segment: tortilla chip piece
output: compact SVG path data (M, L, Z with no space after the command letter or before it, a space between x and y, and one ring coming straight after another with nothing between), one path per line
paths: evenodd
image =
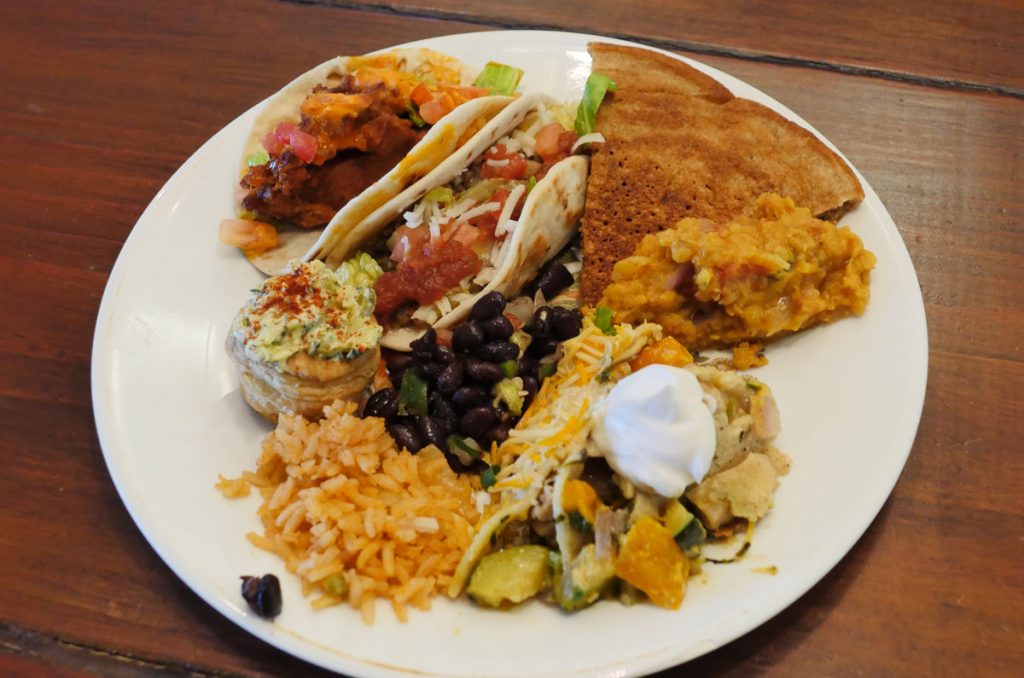
M763 454L749 454L742 462L715 475L706 478L699 484L686 492L686 496L700 512L704 523L710 529L719 528L735 518L742 518L751 521L759 520L770 510L774 491L778 484L776 469L769 457Z

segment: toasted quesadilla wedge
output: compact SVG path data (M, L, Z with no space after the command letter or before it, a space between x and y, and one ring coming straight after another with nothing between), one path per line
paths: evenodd
M813 215L834 220L864 199L859 181L847 163L813 134L757 102L734 97L722 84L679 60L651 50L592 42L593 70L611 78L618 85L597 113L596 128L607 141L594 152L582 228L584 257L582 288L584 302L597 303L608 284L615 262L631 255L644 236L670 227L684 217L694 217L726 222L755 210L755 197L764 193L778 193L811 210Z

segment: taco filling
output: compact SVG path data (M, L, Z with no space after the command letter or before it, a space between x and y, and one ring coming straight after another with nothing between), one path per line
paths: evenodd
M427 128L464 101L491 93L486 87L460 87L459 70L439 64L420 74L400 70L397 56L386 54L361 60L336 86L317 85L300 104L300 122L281 122L262 138L263 151L247 159L248 169L241 181L243 208L258 217L276 219L310 229L326 224L342 206L392 169L424 135Z
M384 326L412 326L423 329L470 299L491 282L506 257L528 194L555 164L571 155L577 136L570 130L573 108L541 106L516 129L495 143L452 181L429 191L419 203L402 215L401 223L379 247L376 252L386 271L375 284L377 299L375 314Z

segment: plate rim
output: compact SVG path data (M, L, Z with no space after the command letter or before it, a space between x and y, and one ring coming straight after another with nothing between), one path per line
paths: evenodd
M680 60L718 79L731 91L737 83L758 93L769 106L814 134L839 155L852 168L865 190L865 201L877 204L881 225L898 259L901 282L912 291L916 350L915 374L920 386L907 410L914 420L899 443L898 470L892 474L868 509L861 508L864 519L846 548L823 559L824 566L819 575L803 582L796 592L778 596L788 600L761 608L730 632L716 638L715 645L682 652L671 647L609 665L582 667L574 673L598 673L615 676L644 674L688 662L746 635L802 598L809 589L824 579L861 539L888 500L905 467L918 431L926 393L929 359L927 321L919 281L903 237L881 200L853 163L819 131L791 109L753 85L701 61L640 42L570 31L524 30L483 30L441 35L381 48L417 47L484 34L500 34L507 39L540 35L553 39L584 42L592 40L644 47ZM227 123L190 155L153 196L123 243L103 291L93 336L90 377L94 422L109 475L132 520L165 565L201 599L246 632L295 657L333 671L372 676L408 676L411 670L349 655L337 648L319 648L328 652L327 658L313 651L318 644L309 638L281 631L273 624L256 623L218 593L193 580L183 564L170 557L159 536L125 483L131 472L120 467L110 401L107 392L113 380L110 364L112 345L106 340L117 311L117 298L128 266L126 254L144 237L137 227L153 217L163 192L191 170L223 138L231 125L266 104L267 97ZM436 675L417 670L419 675Z

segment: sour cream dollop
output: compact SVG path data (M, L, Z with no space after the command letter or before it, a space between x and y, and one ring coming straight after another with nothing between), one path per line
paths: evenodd
M596 414L592 437L613 469L637 485L665 497L679 497L690 483L700 482L710 468L716 447L716 429L713 417L716 406L715 399L705 395L696 377L689 370L665 365L649 365L627 376L615 385Z

